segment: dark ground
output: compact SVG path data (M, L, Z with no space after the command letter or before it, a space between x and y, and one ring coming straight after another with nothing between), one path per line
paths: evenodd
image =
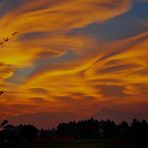
M132 142L126 142L118 140L73 140L69 141L65 140L66 141L39 141L35 143L22 145L12 146L6 146L9 148L148 148L148 143ZM1 146L0 147L1 148L5 148L7 147Z

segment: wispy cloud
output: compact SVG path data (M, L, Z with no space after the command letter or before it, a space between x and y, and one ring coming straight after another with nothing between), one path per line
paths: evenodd
M0 87L5 93L1 98L0 103L3 107L2 112L13 113L11 114L20 113L46 111L53 111L70 110L74 112L88 113L93 112L102 107L111 105L112 107L133 105L137 105L143 103L148 95L146 91L148 78L147 73L148 61L147 40L148 34L145 28L146 21L138 19L137 27L142 31L125 35L123 37L111 39L113 32L106 32L111 36L105 39L106 31L103 39L97 35L101 32L93 28L94 23L98 27L101 25L105 25L104 27L108 27L116 32L114 27L115 23L110 23L121 19L121 25L124 29L124 24L129 22L121 14L135 13L132 8L135 3L129 0L103 0L76 0L72 1L66 0L37 0L39 1L32 0L28 1L24 0L20 3L16 0L14 0L14 3L8 11L7 7L11 4L6 2L1 7L4 12L0 16L0 38L8 37L14 32L19 32L4 48L0 48ZM123 33L118 27L117 31L122 37ZM138 96L142 98L140 103Z

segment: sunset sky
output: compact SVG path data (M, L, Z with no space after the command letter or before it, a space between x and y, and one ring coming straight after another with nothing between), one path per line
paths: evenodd
M112 109L127 112L148 112L148 21L148 0L2 0L0 3L0 44L7 38L9 38L9 42L4 42L0 47L0 90L5 92L0 97L0 117L4 117L22 114L41 112L71 112L84 115L91 115L103 109Z

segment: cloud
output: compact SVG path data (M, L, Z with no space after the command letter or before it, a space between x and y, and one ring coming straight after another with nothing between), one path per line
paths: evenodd
M20 3L16 4L15 0L15 4L1 15L0 28L1 31L0 38L10 36L15 31L19 31L19 34L8 43L5 47L0 49L0 88L5 91L4 95L0 96L0 102L4 112L15 114L20 113L51 111L69 111L87 114L93 113L100 108L106 106L122 106L139 104L143 102L147 96L146 88L147 88L146 82L148 81L147 73L148 61L147 40L148 34L144 29L142 33L133 33L117 39L111 40L107 39L102 41L99 37L89 35L82 32L74 33L76 29L80 30L96 23L98 28L100 23L101 24L116 20L117 16L122 19L121 14L129 11L133 11L130 0L104 0L106 1L98 0L76 0L72 1L66 0L61 1L41 0L36 1L32 0L28 1L24 0ZM118 30L121 37L123 32ZM96 34L99 32L94 32L92 28L89 29ZM126 19L122 21L127 24ZM142 24L139 29L144 28ZM138 100L139 96L143 99ZM5 5L2 5L4 10ZM141 22L141 23L146 24L146 22Z
M31 101L37 104L42 104L47 103L49 102L45 99L41 97L32 97L34 98L29 98Z
M130 84L127 86L128 90L128 93L135 94L140 96L144 96L142 97L145 98L148 96L148 90L147 92L148 85L145 83L137 83L135 84Z
M48 90L41 88L32 88L28 90L32 92L34 93L41 94L47 94L48 92Z
M13 75L13 74L15 70L15 68L11 65L3 63L0 63L0 81L2 81Z
M18 30L18 28L21 32L48 31L60 31L83 27L94 22L97 22L104 21L122 13L126 12L130 7L130 2L129 0L121 1L114 0L101 2L103 1L101 0L96 0L92 2L91 0L83 1L85 0L79 0L71 1L65 0L61 2L60 0L53 1L49 0L40 0L36 2L32 0L30 1L25 1L15 10L9 11L7 15L2 18L0 27L6 28L5 29L5 30L9 29L9 31L13 29L14 30ZM9 25L6 24L9 22Z
M115 97L120 98L125 97L128 95L123 91L125 91L125 87L124 86L110 85L100 85L95 87L97 88L95 89L98 89L98 93L100 93L104 96L101 97L117 98Z
M122 106L129 104L136 104L141 103L137 96L143 96L143 99L147 97L146 91L142 91L142 89L146 88L145 84L148 76L138 72L141 70L147 70L147 57L145 53L147 52L146 47L146 33L128 39L117 42L112 42L105 45L111 47L107 50L98 51L98 55L92 56L93 58L88 59L84 59L84 62L76 62L75 56L74 59L68 58L65 63L59 63L59 65L52 65L56 67L54 68L52 67L47 69L46 63L44 68L40 67L36 72L34 77L33 75L30 80L25 82L22 87L19 88L20 93L14 95L12 96L16 99L12 101L18 103L19 97L23 98L20 100L25 100L25 104L32 103L38 104L40 101L40 104L44 105L44 109L40 107L40 110L45 110L50 108L52 110L56 109L63 110L63 109L81 112L85 114L89 111L92 113L96 111L98 107L94 106L100 103L100 107L106 106L110 103L112 107L117 105ZM5 98L6 100L13 97L9 95ZM14 89L18 90L20 84ZM31 109L36 111L38 107ZM139 46L141 50L139 52ZM82 106L86 106L83 109ZM87 57L84 53L85 57ZM100 59L98 58L100 55ZM75 51L78 52L78 50Z

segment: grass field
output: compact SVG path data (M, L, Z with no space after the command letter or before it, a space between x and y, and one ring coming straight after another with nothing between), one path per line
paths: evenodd
M148 144L140 143L127 143L118 141L104 140L78 140L76 141L50 141L38 142L33 144L29 144L17 146L10 146L8 147L15 148L148 148ZM0 148L4 148L5 147L0 147Z

